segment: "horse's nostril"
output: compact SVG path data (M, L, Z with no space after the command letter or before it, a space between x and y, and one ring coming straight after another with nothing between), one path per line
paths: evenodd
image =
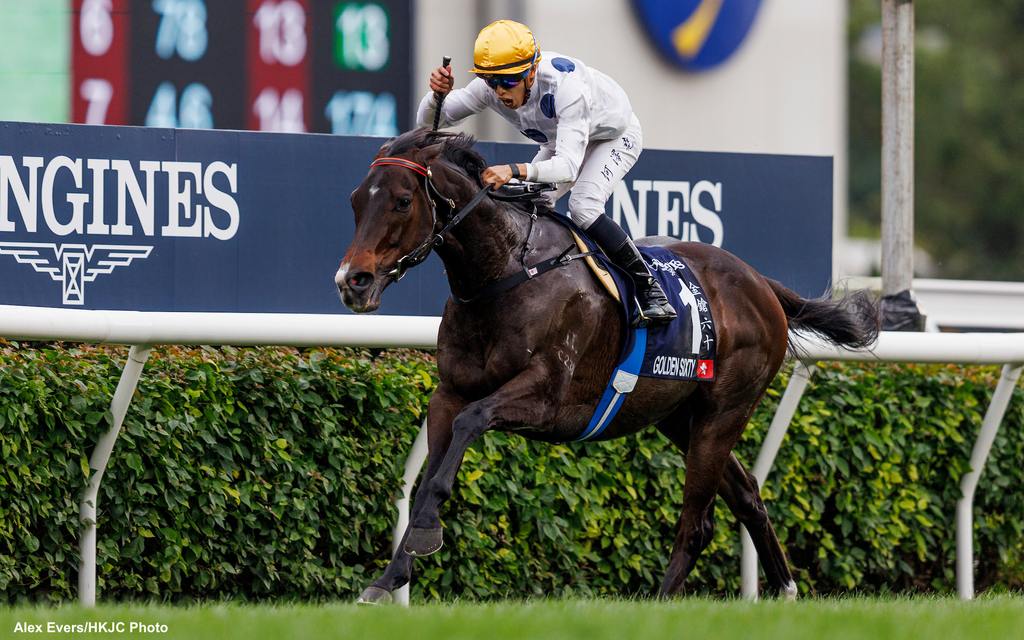
M368 272L358 272L350 276L347 281L350 288L356 292L360 293L366 290L373 283L373 275Z

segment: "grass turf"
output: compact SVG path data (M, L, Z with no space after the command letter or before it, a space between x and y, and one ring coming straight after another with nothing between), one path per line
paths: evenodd
M544 600L490 604L469 603L369 608L347 604L321 605L217 605L182 607L158 605L101 606L91 611L72 606L54 608L34 607L0 608L0 637L117 637L202 638L258 640L275 638L327 639L391 638L496 640L530 638L572 639L687 638L739 639L854 638L886 639L891 638L983 638L987 640L1024 637L1024 595L997 595L970 602L938 597L807 599L795 603L727 601L692 599L670 602L607 600ZM124 622L126 633L50 634L14 633L18 621L36 624L83 624L89 621ZM167 633L127 633L131 621L166 624Z

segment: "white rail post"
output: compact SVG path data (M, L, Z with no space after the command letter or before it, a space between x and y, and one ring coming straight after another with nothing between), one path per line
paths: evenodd
M78 586L80 605L87 607L95 607L96 591L97 497L100 484L138 381L151 349L150 345L132 345L127 360L111 403L112 427L100 437L90 458L89 465L92 472L80 503L80 558Z
M753 468L753 474L757 480L759 487L763 485L777 455L779 449L800 401L815 370L814 365L798 361L795 365L792 375L774 416ZM758 600L758 556L751 537L745 528L741 527L742 550L741 563L741 592L743 597L752 600Z
M393 531L393 553L397 552L409 522L410 503L413 489L416 480L427 456L427 423L425 419L417 435L406 461L403 477L402 497L396 500L396 505L398 512L398 519ZM395 603L409 607L409 584L408 583L395 591L393 595Z
M970 470L962 477L960 485L962 496L957 502L956 513L956 577L959 597L964 600L972 600L974 596L973 543L973 500L980 476L1017 382L1024 365L1003 365L999 380L986 413L970 457Z

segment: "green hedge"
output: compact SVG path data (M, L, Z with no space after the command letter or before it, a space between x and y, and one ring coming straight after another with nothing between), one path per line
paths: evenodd
M432 360L420 353L335 350L157 348L147 365L99 495L99 590L103 599L305 599L351 599L382 569L387 558L402 465L436 378ZM813 379L763 493L804 592L953 590L955 502L972 443L998 373L994 368L828 365ZM468 454L446 514L446 548L416 563L413 598L433 598L652 593L662 576L682 498L684 470L681 455L654 431L635 437L599 444L552 446L489 433ZM0 602L72 600L77 579L77 503L94 441L108 426L107 410L127 349L0 343ZM976 496L978 587L1021 588L1024 576L1024 392L1018 387ZM689 582L697 592L734 593L739 589L737 524L719 500L716 536ZM750 465L787 377L781 374L739 447L740 458Z

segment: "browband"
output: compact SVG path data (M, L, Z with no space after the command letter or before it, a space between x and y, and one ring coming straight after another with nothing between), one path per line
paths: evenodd
M371 163L370 168L381 166L397 166L409 169L423 176L427 177L430 173L428 168L423 165L407 159L398 157L381 157L376 159Z

